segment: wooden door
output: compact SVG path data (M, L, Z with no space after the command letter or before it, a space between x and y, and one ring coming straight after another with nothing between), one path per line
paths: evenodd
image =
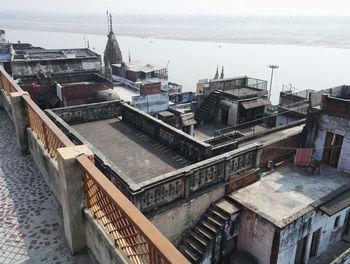
M343 140L344 137L340 135L335 135L334 145L333 146L331 155L330 160L330 165L333 167L337 168L338 166L339 159L342 146Z
M333 167L337 168L341 151L343 140L344 137L330 132L327 132L327 133L324 146L323 156L322 160L326 163Z
M325 163L329 163L330 158L331 154L331 147L334 135L333 133L329 132L327 132L327 133L324 146L323 156L323 160Z

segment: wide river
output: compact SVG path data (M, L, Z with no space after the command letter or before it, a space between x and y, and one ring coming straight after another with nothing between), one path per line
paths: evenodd
M132 59L144 61L152 64L165 65L169 62L169 80L183 85L183 91L195 91L196 83L199 79L210 78L214 76L217 65L225 67L225 77L232 77L245 75L270 81L270 71L267 66L271 64L279 64L279 69L275 71L272 90L272 102L277 104L279 93L282 88L282 84L292 84L298 91L306 89L319 90L345 84L350 84L350 49L345 49L288 45L244 44L215 43L157 39L148 39L132 37L118 36L117 38L122 51L124 60L128 60L128 50L130 49ZM11 42L28 42L34 45L46 48L81 48L86 46L84 38L89 40L90 48L94 49L97 53L102 54L108 37L101 35L85 35L80 34L16 30L5 30L7 40Z

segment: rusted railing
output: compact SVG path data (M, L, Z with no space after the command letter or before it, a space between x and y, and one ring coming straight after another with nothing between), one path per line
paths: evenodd
M3 88L5 91L8 96L11 92L19 92L23 91L18 85L5 70L4 68L0 66L0 71L1 81Z
M88 207L118 248L120 248L131 263L152 263L163 264L174 263L185 264L189 262L151 223L123 194L104 176L86 156L80 156L78 161L84 173L85 193L86 202Z
M56 154L57 148L66 147L71 147L75 146L61 130L54 124L52 120L48 118L46 114L34 103L28 95L24 95L23 98L25 102L28 118L30 128L36 133L38 139L41 141L51 157L56 159Z

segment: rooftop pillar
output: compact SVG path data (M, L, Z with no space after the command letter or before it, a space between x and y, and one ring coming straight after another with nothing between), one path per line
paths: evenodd
M15 128L17 138L17 142L20 148L22 154L27 154L29 149L28 144L27 132L28 122L28 118L26 108L26 106L23 99L23 95L28 95L28 93L26 92L14 92L10 94L10 98L12 113L13 121Z
M74 254L84 249L86 244L83 217L83 210L85 206L84 183L82 170L77 162L76 158L84 154L93 160L93 152L84 145L80 146L61 148L57 149L57 157L59 177L59 183L61 195L61 200L63 216L65 235L68 245L72 254Z

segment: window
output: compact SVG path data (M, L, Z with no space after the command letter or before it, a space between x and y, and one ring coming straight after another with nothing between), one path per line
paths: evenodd
M337 228L339 225L340 216L337 216L334 223L334 228Z

